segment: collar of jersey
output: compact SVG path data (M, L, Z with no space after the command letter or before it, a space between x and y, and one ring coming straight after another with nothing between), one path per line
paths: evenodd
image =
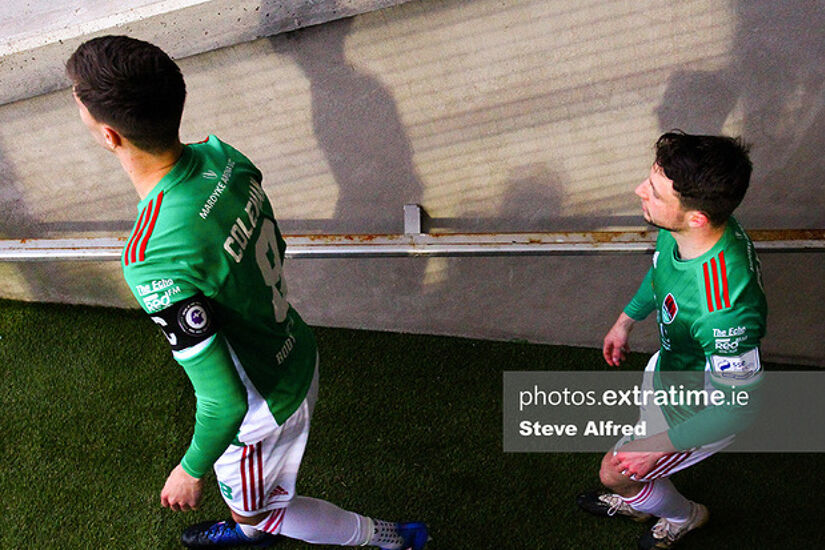
M138 211L140 211L161 192L167 191L188 177L194 167L194 155L190 149L190 145L184 145L181 156L170 171L154 186L149 194L138 203Z
M689 268L693 266L702 264L718 254L719 250L725 247L728 241L733 234L733 227L734 223L732 216L728 221L724 232L717 242L706 252L698 257L687 260L683 260L676 257L678 248L675 239L672 240L672 247L673 265L678 268Z

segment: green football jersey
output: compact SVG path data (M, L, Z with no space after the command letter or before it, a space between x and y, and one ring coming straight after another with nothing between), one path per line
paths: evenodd
M183 146L183 154L173 168L138 205L139 216L121 257L125 279L143 309L160 325L172 346L174 358L182 365L193 384L197 399L196 424L192 442L181 464L194 477L201 477L230 444L253 443L284 421L296 410L306 396L314 374L317 351L313 333L287 301L287 288L281 272L286 245L280 233L271 206L261 186L261 173L245 156L211 135L205 142Z
M663 230L659 232L651 267L637 293L625 309L625 313L635 320L641 320L655 309L659 332L660 350L653 386L658 389L666 387L667 372L708 371L708 388L718 388L729 393L734 390L756 392L761 379L762 370L759 355L759 344L766 331L767 305L762 285L759 261L750 238L735 218L730 218L722 237L709 251L699 257L689 260L680 260L676 242L670 232ZM676 448L683 449L714 441L738 431L751 420L757 408L731 405L705 407L682 404L669 404L661 409L670 426L669 435Z

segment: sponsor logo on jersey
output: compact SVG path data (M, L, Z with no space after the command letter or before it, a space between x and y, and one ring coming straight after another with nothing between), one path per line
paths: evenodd
M746 337L742 336L741 337L731 338L717 338L715 341L715 348L717 351L730 352L734 352L738 350L739 344L747 339Z
M721 329L713 328L713 334L714 338L728 338L742 336L746 334L747 328L743 326L739 326L735 327L731 327L727 329Z
M210 195L205 202L199 214L202 219L207 219L212 209L215 205L226 188L230 179L236 163L233 160L229 159L220 179ZM217 174L211 171L205 173L202 175L208 179L215 179L213 178L207 177L207 174L213 174L217 179Z
M168 289L162 294L156 292L148 296L143 297L143 302L147 311L151 313L165 309L171 305L171 297L176 294L180 293L180 286L175 286Z
M678 314L678 305L674 297L670 292L665 297L662 306L661 316L663 324L671 324Z
M187 335L194 336L198 336L207 332L210 327L210 320L206 308L198 301L189 302L179 313L178 318L178 323L180 327Z
M146 296L147 294L159 292L167 288L174 286L175 282L171 279L162 279L158 280L154 280L147 284L137 284L136 287L137 291L140 296Z
M726 267L724 249L715 257L704 263L702 268L703 272L707 307L709 312L730 308L731 307L729 295L728 282Z
M758 349L757 347L740 355L734 356L724 356L712 355L710 363L715 376L733 380L741 380L751 378L761 370L761 366Z
M212 170L209 170L202 173L202 176L204 179L213 180L218 178L218 174Z

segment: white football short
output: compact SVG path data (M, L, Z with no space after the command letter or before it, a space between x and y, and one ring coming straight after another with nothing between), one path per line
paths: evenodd
M239 515L249 517L267 511L286 507L295 495L296 480L308 438L311 418L318 391L318 366L316 361L315 373L307 396L298 408L282 425L275 428L261 440L244 446L230 445L213 466L222 496L230 509Z
M653 469L641 479L631 475L632 480L646 482L668 477L677 472L704 460L728 446L734 441L735 436L731 435L720 440L688 450L668 454L659 459ZM649 403L640 405L640 416L636 426L644 422L647 433L652 434L659 433L668 429L668 424L659 406ZM642 391L653 390L652 383L653 378L652 374L657 364L659 352L656 352L646 365ZM633 440L633 434L621 438L614 447L613 451L614 455L619 452L620 447Z

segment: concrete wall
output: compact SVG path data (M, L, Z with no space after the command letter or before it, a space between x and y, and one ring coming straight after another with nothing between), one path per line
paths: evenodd
M694 132L741 134L753 144L754 182L738 217L751 228L824 228L822 183L825 177L825 13L820 2L729 1L568 2L561 0L419 0L391 8L180 59L190 92L181 133L190 142L213 132L242 150L264 171L266 186L285 233L396 233L402 230L402 204L417 201L430 212L435 230L492 232L614 229L640 226L639 205L631 190L650 168L652 143L662 131L675 127ZM286 266L292 302L314 324L596 346L648 268L646 256L317 260L294 260ZM127 233L135 213L136 195L114 159L94 145L76 116L68 89L0 106L0 235L22 237L66 235L101 236ZM824 364L825 255L817 254L770 254L762 257L771 314L764 349L768 358ZM133 306L114 264L0 264L0 296ZM650 321L634 335L637 350L656 347Z

